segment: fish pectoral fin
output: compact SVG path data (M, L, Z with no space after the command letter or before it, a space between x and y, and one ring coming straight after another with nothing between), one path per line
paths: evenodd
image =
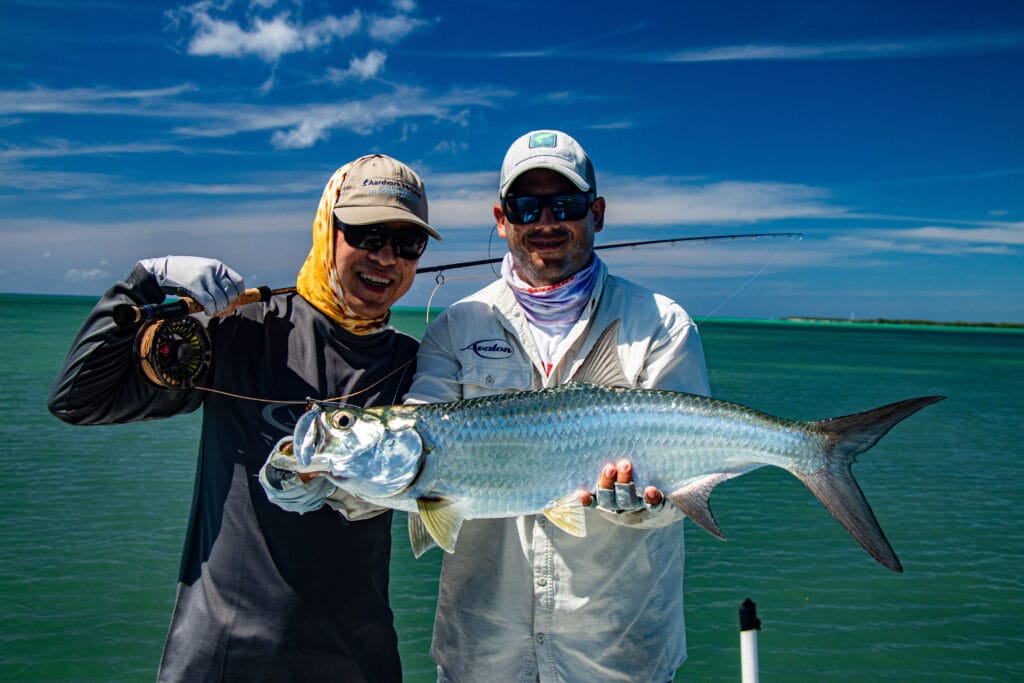
M436 543L425 526L423 521L420 515L410 511L407 523L410 543L416 560L433 547L438 547Z
M679 509L688 517L711 534L725 541L725 536L714 517L710 507L709 500L712 490L719 484L738 475L727 473L718 473L693 480L668 495L668 500Z
M455 543L463 521L463 516L457 505L453 501L446 499L416 499L422 523L437 545L449 553L454 552Z
M543 513L551 522L564 531L576 537L586 537L586 529L585 509L580 501L578 492L570 494L557 499L550 505L543 509Z

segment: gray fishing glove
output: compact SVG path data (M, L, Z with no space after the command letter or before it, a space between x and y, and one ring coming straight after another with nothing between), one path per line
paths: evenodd
M324 477L316 477L305 483L293 472L276 468L266 462L260 471L259 480L269 500L285 510L302 514L317 510L325 504L327 497L335 491L336 487Z
M213 316L228 309L231 302L243 293L245 286L242 276L218 260L191 256L168 256L141 260L138 264L154 276L164 293L190 297L202 306L206 314Z
M660 510L664 507L664 495L658 503L653 505L646 502L637 492L635 482L631 481L627 483L614 483L614 489L596 488L596 494L593 498L598 508L606 511L619 513L624 512L634 512L640 510L646 510L652 512Z

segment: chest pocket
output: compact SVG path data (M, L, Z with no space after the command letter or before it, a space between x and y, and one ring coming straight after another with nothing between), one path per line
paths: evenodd
M471 398L510 391L524 391L532 388L532 366L505 360L481 360L464 358L459 375L459 381L463 386L463 398Z

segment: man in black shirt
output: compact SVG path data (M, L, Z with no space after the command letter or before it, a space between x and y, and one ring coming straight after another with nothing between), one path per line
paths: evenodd
M401 671L388 595L391 515L334 492L327 502L346 516L326 507L296 515L269 502L257 479L268 454L280 438L291 433L305 398L338 398L359 406L399 403L413 375L417 340L388 326L389 309L409 288L428 237L441 238L427 222L427 201L421 179L407 166L385 155L370 155L339 168L327 183L313 223L313 247L297 278L296 291L276 294L268 301L235 308L231 302L244 290L243 278L217 260L177 256L142 260L125 280L112 285L86 319L50 392L49 410L70 424L107 424L168 417L204 408L195 488L173 614L158 676L161 681L282 680L399 681ZM118 327L112 313L121 304L143 305L162 302L166 292L189 296L204 306L212 351L210 371L197 387L176 392L157 388L140 373L132 352L139 326ZM279 479L268 483L282 492L299 482Z

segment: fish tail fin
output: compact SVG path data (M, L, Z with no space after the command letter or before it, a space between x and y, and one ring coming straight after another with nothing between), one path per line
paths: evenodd
M816 471L794 473L866 551L880 563L895 572L903 572L902 566L875 517L852 473L851 466L857 455L871 448L894 426L919 410L944 398L940 396L929 396L902 401L856 414L810 423L816 431L826 434L832 441L825 454L824 465Z

